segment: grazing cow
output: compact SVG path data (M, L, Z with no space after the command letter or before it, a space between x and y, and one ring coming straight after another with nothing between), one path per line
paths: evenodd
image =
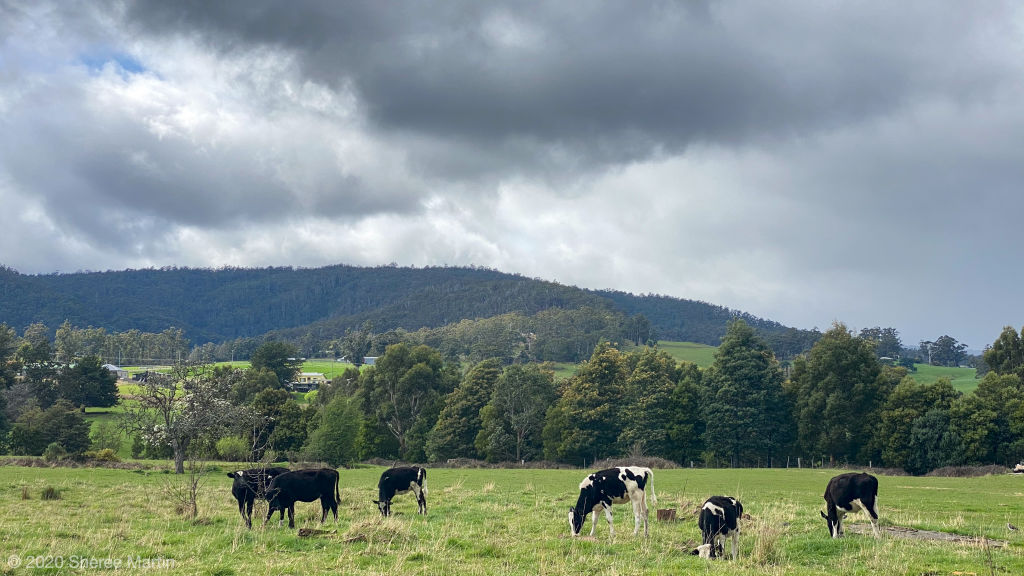
M742 504L736 498L721 496L712 496L705 501L700 511L698 525L702 533L702 544L690 553L705 558L724 557L724 542L726 537L730 537L730 550L734 562L738 557L738 537L740 530L739 521L743 514Z
M227 477L233 478L232 493L238 503L239 511L247 527L251 529L251 517L255 499L264 497L268 485L274 477L290 471L286 468L274 467L256 468L227 473Z
M593 512L591 536L595 534L598 514L603 508L609 527L610 535L614 536L613 516L610 510L610 504L632 502L635 523L634 535L638 534L640 522L643 522L645 538L648 534L648 513L645 488L648 482L651 482L652 502L657 505L657 498L653 486L653 473L649 468L632 466L611 468L588 475L579 485L580 492L576 506L570 507L568 516L571 533L574 537L580 533L587 514Z
M276 510L280 510L281 517L279 521L279 525L283 522L284 512L288 512L289 528L294 528L294 505L296 501L311 502L319 498L322 508L321 524L325 521L329 509L333 513L336 523L338 518L338 504L340 497L338 489L339 481L338 471L328 468L291 471L277 476L270 483L265 497L269 503L268 513L264 526Z
M416 496L418 504L418 513L426 515L427 511L426 497L427 493L426 476L426 468L413 466L411 467L397 467L389 469L383 472L378 483L379 500L373 500L383 516L388 517L391 513L391 502L394 496L412 491Z
M842 520L847 512L864 510L869 516L875 538L879 536L877 503L878 481L874 476L864 473L846 473L834 477L828 482L824 495L827 506L827 514L821 511L821 516L827 521L829 532L834 539L843 536Z

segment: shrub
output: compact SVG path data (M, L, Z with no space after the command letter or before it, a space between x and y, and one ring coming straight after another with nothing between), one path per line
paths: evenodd
M42 492L41 497L44 500L61 500L61 492L57 489L51 486L47 486Z
M68 453L66 449L62 445L57 442L51 442L45 449L42 455L44 460L48 462L55 462L67 459Z
M99 450L89 451L84 452L84 457L88 459L104 462L120 462L120 459L114 450L107 448Z
M81 454L89 448L90 440L89 436L90 425L84 418L80 410L62 399L45 411L35 407L21 415L12 428L10 433L11 451L16 454L31 455L41 455L51 443L59 443L66 453Z
M221 459L234 462L241 462L248 461L250 456L249 443L244 439L240 437L229 436L219 439L216 444L216 451Z

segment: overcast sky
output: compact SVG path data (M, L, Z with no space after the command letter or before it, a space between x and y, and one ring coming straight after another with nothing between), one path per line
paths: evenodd
M574 285L704 300L802 328L826 329L837 319L852 329L895 326L906 345L948 334L977 350L996 339L1003 325L1024 325L1024 5L1017 2L644 2L363 1L28 2L0 0L0 263L26 274L175 266L478 265Z

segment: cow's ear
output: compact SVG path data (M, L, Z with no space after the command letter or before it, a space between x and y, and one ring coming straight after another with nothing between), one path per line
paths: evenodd
M380 503L381 502L377 500L373 500L372 502L379 505Z
M571 506L570 505L569 510L570 513L574 513L575 512L575 508Z
M227 473L227 477L231 478L235 478L235 473L231 472L233 473Z
M827 520L828 518L826 514L822 511L819 511L821 517Z
M690 552L690 555L699 555L700 551L699 548L696 548Z

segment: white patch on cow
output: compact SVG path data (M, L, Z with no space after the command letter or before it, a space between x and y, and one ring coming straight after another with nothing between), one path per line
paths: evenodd
M715 515L721 517L724 521L725 515L725 509L716 505L711 502L705 502L702 508L711 511Z
M579 488L582 490L591 487L593 484L594 478L594 474L587 477L580 483Z
M244 470L240 470L235 473L237 477L242 478L244 475Z
M712 546L711 544L702 544L695 549L698 551L699 558L710 558Z

